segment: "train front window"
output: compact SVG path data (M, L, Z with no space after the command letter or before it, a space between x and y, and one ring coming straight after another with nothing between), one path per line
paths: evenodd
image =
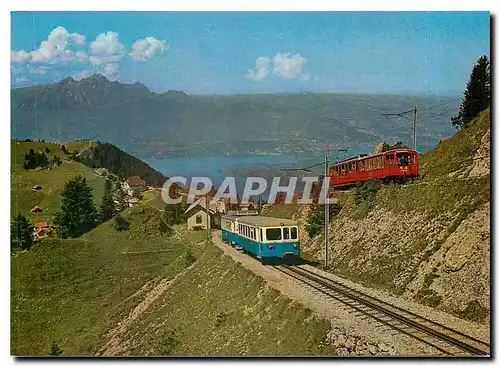
M397 153L397 161L399 166L406 166L409 164L410 160L410 154L408 153Z
M281 240L282 238L282 233L281 228L269 228L267 229L266 230L266 236L267 240L271 240L272 241L277 240Z
M286 239L284 240L289 239L289 228L283 228L283 238Z
M297 238L297 227L292 227L291 230L291 239L296 240Z

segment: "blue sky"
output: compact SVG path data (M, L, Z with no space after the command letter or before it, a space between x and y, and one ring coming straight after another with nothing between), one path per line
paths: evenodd
M307 91L320 92L371 93L427 95L461 95L474 62L483 54L490 55L490 20L488 12L213 12L13 12L12 17L11 58L11 74L13 87L54 82L69 76L80 78L99 72L111 79L126 82L140 81L154 91L181 90L191 94L221 94Z

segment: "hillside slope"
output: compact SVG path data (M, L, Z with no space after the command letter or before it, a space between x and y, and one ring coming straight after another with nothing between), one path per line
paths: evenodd
M355 205L355 189L336 193L342 206L341 212L332 219L330 230L329 264L332 272L371 287L380 288L437 308L463 318L485 323L489 321L490 297L490 110L485 110L468 127L461 130L453 137L441 143L433 150L421 156L422 179L405 185L385 185L378 191L373 201ZM267 213L297 218L302 228L302 247L306 256L323 259L323 234L309 240L304 227L310 208L306 206L298 206L294 214L277 207L268 209Z
M328 355L335 353L327 341L330 324L313 316L310 311L291 301L266 286L262 280L232 261L213 245L204 242L205 233L201 231L187 231L185 226L175 226L176 235L169 237L158 232L160 220L159 212L152 208L137 207L127 210L123 215L131 224L130 231L116 232L110 220L77 239L47 240L11 258L11 353L15 355L48 355L54 342L63 351L63 356L106 355Z
M104 179L95 174L92 169L82 163L71 160L69 156L62 151L59 144L47 142L27 142L11 141L11 217L19 212L27 216L32 220L46 221L51 218L60 207L61 193L66 182L78 175L82 175L93 190L94 200L96 206L100 203L104 188ZM45 152L49 150L47 155L50 159L55 156L61 158L63 164L46 169L37 169L27 170L23 169L24 155L31 150ZM30 211L37 204L44 212L35 214ZM36 185L40 185L41 189L36 191L31 188Z

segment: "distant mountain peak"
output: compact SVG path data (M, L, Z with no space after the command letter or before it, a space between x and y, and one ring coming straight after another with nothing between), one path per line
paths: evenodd
M76 82L74 78L71 77L67 77L63 79L58 83L61 84L67 84Z
M83 79L82 80L96 81L101 82L110 82L110 80L108 79L103 75L99 73L95 73L90 76L90 77Z

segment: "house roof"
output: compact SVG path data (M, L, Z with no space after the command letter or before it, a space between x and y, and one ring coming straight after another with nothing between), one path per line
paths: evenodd
M131 176L126 179L126 182L131 186L141 186L145 184L145 182L138 176Z
M42 212L42 209L37 205L35 206L31 209L31 212Z
M198 206L199 206L204 210L206 210L206 202L205 197L201 197L190 205L185 212L186 213L187 213ZM209 200L209 212L213 214L216 210L217 209L217 205L215 201Z
M36 229L41 229L48 228L48 223L46 222L36 222L38 223L33 223L33 227Z

